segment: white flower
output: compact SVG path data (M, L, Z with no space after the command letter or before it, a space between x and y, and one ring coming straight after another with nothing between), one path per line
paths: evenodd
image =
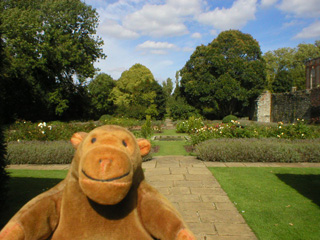
M45 134L45 131L42 131L42 134Z
M50 126L52 125L48 126L49 130L52 130L52 126Z

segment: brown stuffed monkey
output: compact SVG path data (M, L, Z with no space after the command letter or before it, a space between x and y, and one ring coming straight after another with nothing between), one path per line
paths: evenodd
M175 240L192 240L196 239L187 227L179 214L168 201L156 190L146 183L141 165L141 157L149 153L151 146L148 140L142 139L136 139L132 133L119 126L106 125L95 129L89 133L75 133L71 139L72 145L77 149L66 178L56 186L34 198L20 209L0 232L0 240L34 240L39 239L66 240L121 240L125 239L142 240L152 239Z

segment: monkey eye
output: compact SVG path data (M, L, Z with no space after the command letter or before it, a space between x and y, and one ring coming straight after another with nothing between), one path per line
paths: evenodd
M96 142L96 138L92 138L91 140L91 144L92 143Z
M127 147L127 144L125 140L122 140L122 144L126 147Z

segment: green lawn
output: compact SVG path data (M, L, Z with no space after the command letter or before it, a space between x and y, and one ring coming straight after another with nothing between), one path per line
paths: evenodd
M153 141L153 144L158 146L160 147L158 152L157 153L153 153L153 156L158 156L175 155L189 155L186 151L184 147L184 145L185 145L189 144L185 141Z
M8 190L9 188L6 204L3 208L0 219L0 230L12 216L27 202L35 196L43 192L52 187L64 179L67 174L67 170L8 170L10 176L10 180L8 186Z
M295 239L312 240L320 239L320 168L209 168L210 170L217 179L230 198L235 204L239 211L256 234L258 238L263 240L268 239L286 239L290 240Z

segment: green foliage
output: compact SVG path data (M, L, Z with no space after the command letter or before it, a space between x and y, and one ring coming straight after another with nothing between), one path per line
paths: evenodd
M199 143L195 148L195 151L198 157L204 161L227 162L320 162L320 150L319 139L309 140L278 140L273 138L263 139L256 139L252 138L248 139L232 139L225 138L221 139L213 139Z
M71 163L74 154L74 150L70 142L66 141L27 141L23 142L8 142L8 161L12 164L67 164Z
M95 72L94 63L97 59L105 57L101 47L103 42L100 38L95 36L98 22L98 16L96 10L79 0L70 1L66 0L58 0L54 1L46 0L26 1L8 0L0 2L1 16L1 29L5 52L8 57L8 69L6 80L1 87L6 100L4 106L0 108L9 118L21 118L33 120L54 118L83 117L82 113L86 111L84 84L85 79L93 76ZM73 77L77 74L77 83Z
M256 235L257 239L279 239L283 240L300 239L317 239L320 234L319 224L320 220L319 196L320 180L320 172L319 168L287 168L279 167L277 168L210 168L210 169L230 199L244 218Z
M298 90L305 89L305 63L310 60L314 58L319 57L320 53L320 49L316 41L315 44L307 44L303 43L294 48L288 47L266 52L263 57L266 62L268 89L274 92L285 92L289 91L294 86L298 88Z
M92 116L98 117L104 114L111 114L114 112L114 108L112 100L110 100L110 94L114 87L116 82L114 81L110 75L103 73L102 73L98 75L89 83L88 88L89 92L92 103L92 112L93 110Z
M236 116L232 115L227 115L229 116L224 117L222 121L222 123L229 123L233 121L236 121L238 118Z
M148 115L146 116L146 120L144 124L142 125L141 130L142 137L147 139L151 137L153 133L153 130L151 122L151 117L152 116Z
M191 116L187 121L184 121L177 123L176 128L177 133L191 133L195 131L197 131L197 129L200 129L204 127L204 123L202 119L200 118L196 118L195 116Z
M251 35L242 33L236 30L223 31L207 46L202 45L197 47L184 67L180 71L181 78L180 85L181 93L187 100L189 104L200 110L202 114L206 111L209 116L214 117L222 117L237 112L246 116L249 106L264 89L266 84L265 77L265 62L262 58L259 44ZM207 110L209 105L211 113Z
M7 183L9 179L9 177L5 170L7 163L5 156L6 154L6 145L4 137L3 132L2 126L0 126L0 211L6 199L7 191Z
M187 119L192 116L199 116L199 115L195 107L192 106L187 103L182 98L178 98L176 99L171 99L170 103L169 101L170 114L170 118L174 121L178 120L182 120Z
M150 70L144 66L140 64L135 64L128 70L123 72L120 78L117 82L110 95L110 98L113 102L116 107L117 107L116 114L120 116L125 116L133 118L141 119L145 119L146 115L150 115L155 118L162 119L165 113L165 96L161 86L155 81L153 76Z

